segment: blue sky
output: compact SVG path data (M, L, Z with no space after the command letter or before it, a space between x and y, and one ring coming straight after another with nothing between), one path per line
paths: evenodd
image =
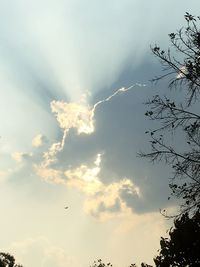
M3 216L0 223L1 235L0 247L2 251L11 251L24 266L50 267L54 266L63 267L71 265L75 267L88 266L98 257L112 262L117 266L126 266L131 263L144 261L151 263L159 247L159 237L164 234L170 223L159 214L159 208L175 209L175 203L166 200L169 194L168 183L170 169L162 164L153 166L148 162L137 157L137 152L143 149L148 149L148 139L143 132L153 126L144 116L145 108L142 103L156 93L165 94L167 90L165 82L155 87L148 80L161 71L160 63L151 55L150 44L160 43L165 49L168 45L168 33L175 31L184 25L184 13L188 11L195 15L200 7L199 1L159 1L119 0L111 1L71 0L67 1L43 0L28 1L22 0L5 2L0 0L0 114L1 118L0 167L0 211ZM69 210L63 209L67 205Z

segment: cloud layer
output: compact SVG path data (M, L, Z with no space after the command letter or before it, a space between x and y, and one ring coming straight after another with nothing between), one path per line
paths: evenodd
M149 126L147 122L141 124L141 120L145 120L143 108L141 104L143 95L149 90L149 87L139 84L126 88L120 88L104 99L97 102L92 106L88 104L59 101L51 101L51 108L53 114L54 112L60 131L60 135L57 141L50 144L46 142L47 138L40 134L36 135L32 141L33 149L26 153L18 152L13 153L12 157L21 164L17 169L18 175L25 176L27 171L36 175L48 182L63 185L69 188L74 188L84 195L85 201L83 205L83 210L93 216L102 220L119 216L126 213L129 209L136 213L142 213L155 211L167 205L168 187L168 177L163 174L164 165L160 168L154 169L147 163L136 157L137 152L144 147L144 131ZM17 173L15 170L12 176Z

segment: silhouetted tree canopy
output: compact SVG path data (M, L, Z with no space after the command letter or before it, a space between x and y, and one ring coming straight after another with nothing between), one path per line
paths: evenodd
M174 224L174 228L170 230L169 234L169 238L161 238L160 244L161 248L160 253L154 260L156 267L200 267L200 214L198 211L191 219L188 214L189 213L184 214L179 218L175 220Z
M176 96L172 98L157 95L146 102L148 109L145 114L150 120L159 122L158 127L152 130L146 131L150 136L151 151L138 153L142 157L148 158L153 162L163 161L173 168L173 176L170 182L170 187L173 195L181 200L180 212L177 217L186 212L193 214L200 209L200 111L200 47L200 31L199 27L200 17L195 17L186 12L185 18L186 22L186 26L175 33L169 33L171 47L166 51L155 45L152 49L153 54L159 59L163 67L164 74L153 79L153 81L158 81L169 77L169 88L172 89L180 88L186 95L185 99L179 104ZM180 142L180 138L184 139L182 145L177 146L177 141ZM173 133L173 140L170 136L169 133Z
M8 253L6 253L0 252L0 267L22 267L22 265L19 265L15 263L15 258L13 256Z

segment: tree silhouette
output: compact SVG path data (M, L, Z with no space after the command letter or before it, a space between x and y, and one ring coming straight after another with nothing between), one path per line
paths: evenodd
M114 266L109 262L110 263L105 263L101 260L103 259L99 259L96 261L94 261L93 265L90 267L110 267ZM152 266L145 263L141 263L141 267L152 267ZM130 267L137 267L137 265L135 264L131 264Z
M181 103L177 103L177 101L168 97L155 96L146 102L148 109L145 114L150 120L159 122L158 128L146 132L150 137L151 151L147 153L143 152L139 153L139 156L148 158L153 162L158 161L163 161L173 168L173 176L169 185L172 191L172 195L182 200L180 207L180 212L177 217L186 212L193 214L200 209L200 114L199 110L200 78L200 30L198 27L200 17L195 17L186 12L185 16L186 26L175 33L169 33L171 47L167 51L163 50L157 45L151 48L153 53L160 61L163 67L164 74L152 80L156 82L165 78L169 78L169 88L172 89L180 88L186 97ZM177 138L179 139L182 134L183 138L183 144L177 148ZM169 133L173 133L173 140L169 138Z
M200 214L198 211L191 219L188 215L188 213L184 214L179 218L175 220L174 224L174 228L170 230L169 234L169 238L161 238L160 244L161 248L160 253L154 260L156 267L196 267L200 266Z
M15 258L11 255L8 253L6 253L0 252L0 267L22 267L22 265L15 264Z

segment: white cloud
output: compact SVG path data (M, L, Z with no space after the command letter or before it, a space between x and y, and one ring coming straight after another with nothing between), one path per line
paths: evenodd
M46 181L51 183L62 184L70 188L74 188L84 194L85 198L85 202L83 204L84 211L88 214L90 214L102 220L117 216L125 212L128 208L124 199L122 195L124 192L129 195L138 198L142 198L142 195L140 191L139 187L134 184L131 179L123 178L119 181L114 182L106 184L101 181L101 161L103 154L98 153L92 165L89 166L85 164L82 164L76 168L68 169L63 172L62 170L52 168L46 165L40 164L33 164L34 169L36 174L40 177Z
M102 220L104 220L109 219L113 217L120 216L125 213L129 210L131 210L127 207L126 203L122 197L121 194L124 190L128 190L128 191L130 195L139 197L138 192L139 192L139 188L135 186L131 180L126 178L125 178L117 182L106 185L104 184L102 188L97 193L94 197L88 197L84 205L84 210L88 213Z
M126 121L125 127L121 128L120 124L114 127L116 132L113 132L112 123L112 119L115 125L119 114L121 118L126 118L121 106L117 106L116 113L108 119L105 129L103 129L104 125L98 128L98 132L95 133L95 120L99 118L99 114L96 113L98 107L102 104L102 109L98 109L98 113L102 111L105 103L110 101L115 97L121 94L121 96L128 92L128 96L131 96L130 89L146 86L141 84L137 84L126 88L120 88L106 98L97 102L93 106L85 105L81 103L67 103L63 101L55 101L51 102L52 113L55 113L62 135L60 139L56 142L51 144L47 151L44 147L38 149L34 149L34 153L20 153L22 152L13 153L13 158L19 162L23 162L18 169L22 176L27 172L26 167L29 171L29 175L32 175L30 171L34 170L35 174L45 180L46 182L60 184L76 189L81 192L85 198L84 207L85 212L100 218L111 217L125 212L128 207L132 208L132 212L137 212L143 209L141 212L146 212L154 208L155 202L147 202L152 196L151 192L152 188L148 189L150 185L149 180L147 186L144 184L144 180L137 171L137 167L135 162L131 163L133 152L131 158L127 158L127 144L122 142L124 131L129 128L130 119ZM79 148L76 147L76 152L73 151L73 144L70 148L70 140L79 142L79 137L81 140L81 146L86 139L87 143L83 150L86 150L85 157L79 156ZM41 142L42 136L38 134L35 138L37 144ZM101 140L102 135L106 137L109 141L102 145ZM110 105L106 105L107 108L115 104L114 100ZM88 145L91 150L89 156L87 151ZM96 158L91 163L91 159L96 154ZM30 166L21 166L27 162ZM71 128L76 130L69 134ZM125 98L121 97L122 105ZM105 154L97 152L105 151ZM76 161L76 155L80 158ZM88 136L85 140L86 135L92 135ZM68 160L71 156L72 160ZM128 135L128 138L133 137ZM29 159L28 161L22 159ZM104 158L103 162L100 161ZM126 171L126 165L128 170Z
M124 212L127 207L125 198L121 195L124 193L128 196L135 198L143 198L139 188L133 183L132 178L122 178L118 181L106 184L101 181L101 161L103 154L98 153L92 167L87 164L80 164L78 167L65 169L65 166L59 169L59 165L57 154L63 150L68 139L67 139L69 130L73 128L77 130L77 134L92 134L95 130L95 113L98 106L110 101L119 94L123 94L131 90L135 87L144 87L144 84L136 84L127 88L121 88L117 90L112 94L106 98L97 102L91 107L88 105L84 105L81 103L67 103L63 101L51 101L51 110L55 115L59 125L63 132L62 140L52 144L47 151L43 153L41 164L34 164L34 169L36 174L48 182L66 185L77 189L84 194L85 194L86 200L84 204L84 208L85 212L100 218L106 218L114 216L119 213ZM55 167L54 163L56 163L58 167Z
M65 171L65 175L67 178L67 185L74 187L85 193L89 195L94 195L100 191L102 190L103 186L102 182L100 181L98 176L100 171L100 166L99 168L100 163L100 159L101 155L99 154L98 154L95 160L93 168L90 168L86 165L82 165L79 167L75 169L70 169Z
M32 146L37 148L38 147L44 146L43 145L47 140L45 136L41 134L39 134L35 136L32 141Z
M66 184L64 178L63 178L64 176L62 172L62 171L57 170L52 168L50 168L46 166L34 164L33 166L36 174L43 179L48 182L58 184Z
M139 84L137 83L127 88L121 88L117 90L112 94L108 97L95 103L92 107L88 105L74 102L75 103L67 103L63 101L52 101L51 104L51 111L56 114L55 115L61 129L62 129L67 132L68 130L72 128L76 129L78 134L84 133L85 134L91 134L94 132L95 128L94 123L94 119L96 108L103 103L106 102L110 101L111 99L117 95L122 92L123 93L133 89L135 87L140 87L147 86L144 84Z
M86 165L82 165L75 169L64 171L67 178L67 185L75 188L84 193L86 197L86 200L84 204L84 208L85 212L93 215L103 220L117 215L126 210L127 208L126 204L121 195L122 192L125 191L129 194L134 196L141 197L141 193L139 187L135 186L131 180L127 178L122 179L118 182L114 182L109 184L102 183L99 176L100 172L101 155L99 153L94 161L94 165L91 169Z
M12 158L16 160L18 162L22 162L24 160L29 159L34 155L31 153L18 152L14 152L13 154L12 152Z
M57 153L63 150L63 149L65 142L67 132L65 131L64 131L62 139L60 142L54 143L52 144L47 152L44 152L43 156L43 160L41 164L41 167L44 168L49 166L49 165L57 160L56 157Z
M121 93L124 93L134 88L143 87L146 85L137 83L127 88L121 88L117 90L112 94L106 98L97 102L93 106L85 105L81 103L69 103L62 101L52 101L50 105L51 105L51 109L52 113L55 113L56 118L60 127L63 131L63 136L61 141L52 144L47 152L44 152L43 158L45 158L41 164L42 169L43 168L47 167L52 163L56 162L56 155L63 150L67 136L69 130L73 128L76 129L78 134L92 134L95 130L95 118L94 120L96 108L103 103L110 101L114 97Z
M75 128L79 134L82 133L90 134L94 131L93 118L93 114L92 109L87 106L82 105L77 103L67 103L60 101L52 101L51 104L51 109L53 113L56 113L56 117L61 129L67 130L67 131L71 128Z

